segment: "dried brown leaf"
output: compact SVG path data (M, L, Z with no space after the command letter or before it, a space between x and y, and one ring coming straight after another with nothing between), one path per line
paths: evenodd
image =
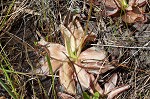
M105 83L104 87L105 89L104 94L107 94L113 90L111 89L114 89L116 85L117 81L117 77L118 79L117 74L118 73L113 74L112 76L107 83Z
M91 33L87 35L85 39L87 39L84 41L94 41L96 38L96 34L92 32Z
M129 85L126 85L122 86L123 87L113 89L108 95L107 99L112 99L117 95L122 92L130 88L130 86Z
M75 22L71 22L68 27L69 27L70 30L73 35L74 36L71 36L72 41L74 38L75 40L75 49L79 49L78 48L80 45L83 38L84 40L84 31L80 23L76 18L74 21Z
M68 94L64 93L58 92L58 96L62 99L76 99L74 97Z
M97 74L101 74L107 72L109 70L113 69L114 67L113 66L106 63L106 64L101 63L103 62L96 61L94 62L85 62L81 64L85 67L86 67L86 70L91 73Z
M103 90L98 83L99 82L95 82L95 78L91 73L90 75L91 79L93 84L94 84L94 89L100 93L102 96L103 94Z
M85 36L84 41L82 45L83 46L89 41L95 41L96 39L96 34L92 32L91 33Z
M119 10L118 6L116 4L117 0L116 2L113 0L101 0L104 2L106 9L106 14L109 16L116 14Z
M68 24L68 28L66 27L62 24L60 26L61 32L64 36L65 40L65 43L67 38L68 38L70 39L70 42L71 48L73 52L77 49L78 49L78 48L80 45L82 39L84 39L84 32L82 27L79 21L75 18L73 22L70 22L69 26ZM67 37L66 39L66 35Z
M102 50L98 51L98 49L97 51L95 47L90 47L92 48L89 48L81 53L79 57L79 58L81 61L88 60L102 60L106 58L106 51Z
M126 14L122 16L123 21L127 23L134 23L138 21L139 22L145 22L145 18L144 15L136 13L132 11L128 11L130 12L126 12Z
M66 50L64 46L60 44L50 43L47 48L48 48L48 49L50 53L50 57L54 58L55 59L63 61L64 60L68 57L66 57L67 53ZM66 54L66 55L65 56L65 54Z
M136 0L136 4L140 7L144 6L147 2L146 1L148 0Z
M42 39L37 43L44 46L48 49L49 52L48 54L50 54L50 57L55 59L60 60L62 61L65 60L67 57L66 56L67 54L65 47L62 45L61 44L57 44L57 43L50 43L45 41L45 40ZM46 46L45 45L46 45ZM66 54L66 55L65 55Z
M76 92L75 82L73 76L74 71L73 71L71 66L70 63L66 62L64 62L62 67L60 68L59 73L59 77L61 85L64 86L66 92L67 92L71 94L75 94Z
M79 59L81 62L82 66L86 67L87 71L91 73L93 73L100 74L105 72L109 70L115 68L107 63L109 62L107 61L106 61L105 57L106 59L106 52L103 50L101 50L97 51L95 47L90 47L92 48L89 48L81 53L79 57ZM101 60L104 60L105 58L105 65Z
M131 7L135 5L136 1L137 0L129 0L128 3L129 7L130 5Z
M85 88L90 88L90 75L85 71L86 70L76 65L74 65L76 70L77 76L79 80L79 83Z
M48 75L49 73L49 67L47 61L43 61L45 60L43 59L40 60L41 67L35 70L37 71L34 72L41 74L43 74ZM51 63L53 72L55 72L58 68L62 66L62 62L55 60L51 60Z

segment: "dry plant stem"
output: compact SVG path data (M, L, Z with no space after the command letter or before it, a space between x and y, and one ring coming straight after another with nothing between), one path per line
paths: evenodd
M108 47L121 48L134 49L145 49L150 50L150 47L143 47L145 46L141 47L133 47L123 46L111 45L102 45L94 44L90 44L92 45L96 46L95 45L97 46Z
M11 22L9 23L9 19L11 19L10 17L9 19L7 20L7 22L6 21L7 18L8 18L8 16L12 8L13 7L16 0L13 0L8 9L6 16L3 18L2 22L0 23L1 25L0 25L0 32L3 28L6 27L5 25L7 25L8 26L8 24L10 24ZM7 24L6 24L7 23Z
M33 67L32 63L31 63L28 53L27 49L28 51L27 46L25 46L25 51L26 59L32 70L33 71L34 70ZM32 87L34 98L36 97L36 94L34 86L34 81L32 79L31 84L32 82ZM35 76L31 75L32 78Z
M6 72L11 73L18 74L19 75L23 75L29 77L33 76L31 75L36 76L43 76L52 77L52 75L48 75L40 74L26 73L14 71L6 70ZM55 77L59 78L60 77L56 75ZM0 72L2 70L0 67Z
M131 70L135 70L135 68L133 68L124 64L119 64L115 66L119 67L123 67ZM150 75L150 72L146 72L145 70L137 69L136 70L136 71Z
M138 49L135 53L131 54L133 55L131 56L121 63L122 64L126 63L128 61L142 49ZM145 44L144 45L143 47L148 46L150 42L150 41Z
M6 30L8 31L11 25L11 23L13 22L14 19L18 16L20 15L20 12L17 13L15 13L8 19L3 26L3 27L0 27L0 31L6 31ZM25 7L25 4L27 4L28 0L24 0L16 10L19 10L22 9L23 7ZM1 37L5 32L3 34L1 34ZM14 3L16 0L14 0ZM10 15L8 15L6 17ZM8 13L9 14L9 13Z
M30 49L34 51L36 51L35 48L34 49L31 45L24 41L20 38L13 34L7 31L3 31L3 33L5 33L9 35L9 36L14 38L15 40L19 42L25 46L26 46Z
M96 76L96 80L95 78L94 84L96 85L97 82L100 75L99 74ZM102 65L102 67L105 63L105 60ZM99 68L99 73L101 70L101 68Z
M87 20L85 29L83 39L81 39L81 41L78 52L77 51L77 56L79 56L81 52L82 48L84 45L83 44L88 30L88 26L89 22L91 16L93 3L92 0L90 0L90 9L88 15L88 20Z
M116 65L117 67L124 67L128 69L134 70L134 68L132 68L130 66L127 66L125 65L126 62L129 61L136 53L143 49L143 48L148 48L149 49L149 47L145 47L148 46L149 43L150 43L150 41L145 44L143 47L138 47L138 50L135 53L133 53L133 55L126 59L124 62L121 63L121 64ZM147 72L145 70L141 70L141 69L136 69L136 71L150 75L150 72ZM131 48L131 49L134 49L134 47L132 47L132 48L130 47L119 46L120 48ZM116 47L117 48L118 46L111 45L110 46L108 45L108 47ZM97 44L92 44L92 45L97 45L97 46L105 46L105 45L97 45ZM135 47L136 50L137 48ZM107 46L107 45L106 46Z

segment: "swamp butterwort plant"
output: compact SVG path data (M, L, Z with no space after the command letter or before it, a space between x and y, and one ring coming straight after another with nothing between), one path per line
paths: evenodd
M57 43L49 43L42 39L38 42L39 45L47 47L48 53L51 59L51 63L53 72L55 72L58 68L59 72L59 75L60 83L64 88L67 93L75 95L77 91L76 84L77 86L77 81L81 86L81 87L85 89L89 89L90 93L94 93L95 88L100 94L103 94L103 90L100 87L98 83L94 84L95 78L93 75L93 74L97 74L98 75L107 71L114 68L108 61L106 57L106 52L103 50L96 50L96 48L94 47L89 48L84 51L82 51L82 49L85 45L87 41L90 41L95 39L96 37L93 33L87 34L84 31L80 23L76 17L75 16L72 22L70 22L66 27L63 23L60 25L60 29L64 40L65 46L62 45ZM45 59L41 59L40 63L42 64L41 68L36 69L36 73L40 73L49 74L49 67L47 62Z
M102 0L102 1L104 4L106 8L105 11L108 16L115 16L120 13L119 12L120 10L123 14L124 13L121 17L122 17L123 21L127 23L143 22L146 22L147 20L147 19L144 13L145 12L145 8L147 4L147 1L145 0Z

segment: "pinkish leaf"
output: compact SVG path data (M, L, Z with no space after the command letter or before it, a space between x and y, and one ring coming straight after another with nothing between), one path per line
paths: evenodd
M117 95L122 92L130 88L130 86L128 85L124 85L126 86L121 86L123 87L113 89L108 95L107 99L112 99Z
M36 73L48 75L49 73L49 67L47 61L43 61L45 60L43 58L41 61L40 59L40 64L42 65L40 68L36 69L35 73L36 71ZM62 62L55 60L51 60L51 63L53 72L55 72L58 68L62 66Z
M71 39L75 39L75 49L79 49L78 48L80 45L83 38L84 40L84 35L85 37L84 32L84 31L80 23L76 18L74 21L75 22L71 22L68 27L69 27L70 30L73 35L72 37L71 35Z
M119 10L118 5L117 7L116 2L113 1L115 0L102 0L105 5L106 9L106 14L109 16L116 14Z
M69 37L73 36L72 35L70 31L66 28L66 25L65 27L62 23L60 26L60 29L63 36L64 34Z
M63 86L64 86L66 92L67 92L71 94L75 94L76 93L75 82L73 76L74 71L73 71L71 66L70 63L66 62L64 62L62 67L60 68L59 73L60 84Z
M75 50L78 50L78 46L79 48L80 44L83 45L80 43L84 43L80 41L85 38L83 37L85 36L84 33L84 31L79 21L75 18L72 23L71 21L70 24L69 23L68 28L66 27L62 24L60 25L61 33L63 34L65 41L65 43L67 38L70 39L70 45L73 53Z
M82 64L89 73L100 74L107 72L109 70L113 69L114 67L113 66L108 64L109 63L104 63L97 61L93 62L86 62L82 63Z
M60 28L61 32L63 36L65 42L65 46L68 54L72 54L70 53L75 51L76 44L75 46L75 39L71 37L74 37L72 33L70 32L68 28L67 28L62 24L61 23Z
M69 28L71 32L75 38L76 39L80 41L80 38L81 40L84 35L84 31L80 23L76 18L74 21L75 22L71 22L68 27L69 27Z
M103 50L99 50L99 51L95 49L97 48L94 47L90 47L92 48L89 48L81 53L79 57L79 58L81 61L88 60L104 60L106 57L106 52Z
M85 71L86 70L76 65L74 65L76 70L77 76L82 87L83 86L85 88L90 88L90 75Z
M68 94L64 93L58 92L58 96L62 99L76 99L74 97Z
M135 5L136 1L137 0L129 0L128 3L129 7L130 5L131 7Z
M65 47L63 45L55 43L50 43L45 41L45 40L42 39L37 43L44 46L48 49L49 53L47 54L50 54L50 57L55 59L63 61L64 60L68 57L66 57L67 53ZM65 54L66 54L66 55L65 56Z
M63 45L52 43L50 43L47 47L50 53L50 57L54 58L55 59L63 61L64 60L68 57L66 57L67 53L65 47ZM66 54L66 55L65 56L65 54Z
M79 57L79 59L81 62L82 66L86 67L87 71L91 73L93 73L100 74L105 72L109 70L114 68L114 67L108 64L108 61L104 61L107 63L103 64L105 63L100 60L104 60L106 57L106 52L103 50L97 51L95 47L90 47L92 48L89 48L81 53Z
M45 46L45 47L47 50L47 52L50 56L52 58L51 61L53 72L55 72L62 64L62 60L63 62L66 58L66 54L65 56L66 52L65 47L59 44L51 43L47 42L43 39L42 39L37 43L44 46ZM48 75L49 73L49 67L46 59L42 58L40 61L40 63L41 67L35 70L36 73L40 73Z
M145 18L143 14L141 14L131 11L127 12L126 13L126 14L122 16L123 21L127 23L131 23L140 22L145 22Z
M100 93L100 95L103 95L103 90L98 83L97 81L95 84L95 78L91 73L90 75L92 82L93 85L94 83L94 89Z
M146 1L148 0L136 0L136 4L140 7L142 7L142 6L146 5Z
M104 94L107 94L112 91L113 88L115 88L117 81L117 77L118 79L117 74L116 72L115 74L113 74L107 83L105 83L104 87L105 89Z

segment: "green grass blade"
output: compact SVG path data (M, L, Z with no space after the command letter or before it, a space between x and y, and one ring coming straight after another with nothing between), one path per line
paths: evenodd
M83 98L86 99L90 99L90 96L85 92L83 92Z
M8 16L16 0L13 0L11 4L10 4L6 15L3 19L0 27L0 32L4 26L5 23L7 18L8 18Z
M11 64L9 62L9 58L8 60L7 55L1 45L0 43L0 47L2 50L0 52L1 62L2 60L5 64L5 67L3 66L2 62L0 63L1 69L3 72L4 77L5 75L5 79L8 85L10 85L12 91L18 99L18 93L17 93L15 88L12 82L13 82L11 78L10 78L8 73L6 72L5 68L6 66L7 68L8 66L9 70L13 71L12 67L11 69Z
M13 99L17 99L17 97L15 95L5 83L0 79L0 84L9 94Z
M50 61L50 57L47 55L46 54L47 63L48 61L49 71L52 75L52 88L54 96L54 99L57 99L56 95L57 96L56 94L54 82L55 82L54 79L54 73L52 69L52 66Z
M12 83L12 81L9 76L5 69L4 70L3 65L1 65L2 69L3 72L5 77L6 77L7 82L11 87L12 90L17 98L18 98L18 93L17 93L15 88Z

